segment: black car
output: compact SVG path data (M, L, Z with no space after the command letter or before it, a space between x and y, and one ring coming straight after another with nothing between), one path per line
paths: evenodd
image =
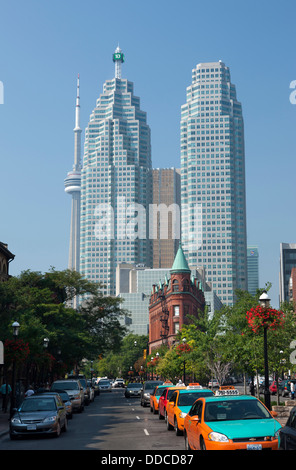
M143 384L139 383L129 383L126 388L125 391L125 396L126 398L133 397L140 397L141 391L143 387Z
M285 450L296 450L296 407L295 405L290 412L290 414L286 424L280 431L280 446L279 444L280 449Z

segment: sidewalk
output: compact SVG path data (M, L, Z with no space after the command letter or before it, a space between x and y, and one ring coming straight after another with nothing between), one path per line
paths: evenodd
M9 411L5 413L1 410L0 411L0 437L4 435L9 432L9 415L10 417Z

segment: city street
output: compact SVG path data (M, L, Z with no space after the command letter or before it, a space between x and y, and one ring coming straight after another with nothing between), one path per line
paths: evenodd
M184 437L177 437L174 432L167 431L165 422L151 413L149 407L141 408L139 398L125 399L123 389L116 389L109 393L101 393L90 406L85 407L84 412L80 414L74 414L73 419L69 421L67 433L62 433L59 438L45 437L31 437L11 442L8 433L0 439L0 450L100 450L106 451L118 450L135 451L139 450L156 451L184 451Z

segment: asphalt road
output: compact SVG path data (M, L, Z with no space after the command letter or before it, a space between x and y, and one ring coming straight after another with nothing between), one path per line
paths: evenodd
M118 450L129 451L150 451L154 452L167 451L184 451L184 437L175 435L174 431L167 431L165 422L149 411L150 407L141 407L139 398L133 398L125 399L123 389L116 389L109 393L101 393L90 406L85 407L83 414L73 414L73 419L69 421L68 430L58 438L50 437L32 437L14 441L10 441L9 434L0 439L0 450L89 450L112 451Z

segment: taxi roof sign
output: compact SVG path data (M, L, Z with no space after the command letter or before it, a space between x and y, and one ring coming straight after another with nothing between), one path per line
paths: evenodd
M237 388L236 390L234 386L220 386L218 390L216 391L215 395L218 396L224 396L239 395L239 392Z
M203 387L198 383L189 383L189 386L188 384L187 389L202 389Z

